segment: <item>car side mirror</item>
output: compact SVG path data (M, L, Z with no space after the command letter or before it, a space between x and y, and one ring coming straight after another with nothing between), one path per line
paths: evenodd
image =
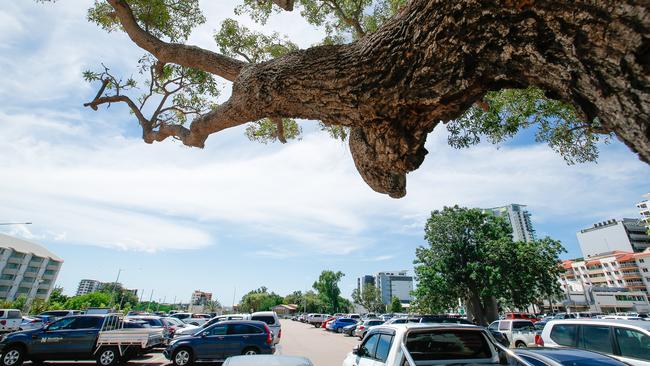
M207 337L209 334L209 332L205 331L207 332L203 332L201 333L201 337Z
M360 356L362 352L361 353L360 348L358 345L356 346L352 349L352 353L356 355L359 355Z

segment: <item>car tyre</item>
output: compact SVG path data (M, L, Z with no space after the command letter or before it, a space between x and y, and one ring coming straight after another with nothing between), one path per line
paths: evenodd
M186 348L180 348L173 353L172 360L173 365L178 366L185 366L190 365L193 363L192 356L192 352L190 349Z
M247 347L242 351L242 355L255 355L259 354L259 350L253 347Z
M522 342L523 341L518 341L517 343L516 341L515 347L518 348L527 348L527 347L526 343Z
M12 346L7 349L3 352L1 361L0 362L1 366L19 366L23 364L25 352L24 349L20 347Z
M338 333L342 333L342 328L339 328L335 331Z
M118 349L114 347L104 347L99 350L96 357L96 363L100 366L114 366L120 363L119 354Z

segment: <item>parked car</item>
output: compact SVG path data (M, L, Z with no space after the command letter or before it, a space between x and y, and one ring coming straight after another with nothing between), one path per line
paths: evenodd
M22 314L20 310L14 309L0 309L0 333L4 333L11 332L19 330L22 320Z
M358 325L354 333L355 336L360 338L360 340L364 338L366 334L372 327L384 324L384 321L380 319L369 319Z
M329 317L322 322L320 328L322 328L327 329L327 325L331 322L337 319L339 317L334 316L330 316L332 317Z
M313 363L308 358L300 356L272 355L243 355L241 356L233 356L228 358L221 366L313 366Z
M518 356L535 366L541 366L545 365L552 366L579 365L620 366L624 366L629 365L616 359L599 353L583 350L568 348L531 348L527 349L517 349L512 351Z
M75 315L80 315L82 311L78 310L53 310L49 311L46 311L39 314L36 316L44 320L48 323L50 323L59 319L63 317Z
M126 321L138 321L143 322L147 324L147 328L161 329L163 333L163 337L168 340L173 337L169 332L169 328L165 326L163 322L161 317L153 315L145 315L143 316L134 316L125 318Z
M349 336L353 336L354 334L355 329L356 331L357 326L363 323L363 321L359 321L355 323L347 326L345 326L343 327L341 333L346 335Z
M185 328L190 327L196 328L198 327L187 324L183 322L179 319L172 317L162 317L161 320L166 330L167 335L169 339L174 338L177 331Z
M23 316L19 328L19 330L29 330L42 328L45 324L42 319L37 317L33 317Z
M326 314L308 314L306 321L308 323L318 328L322 326L322 323L326 320L330 318L330 316Z
M547 347L570 347L594 351L609 355L629 364L637 366L650 366L650 322L622 320L612 320L571 319L551 321L547 324L538 339L538 344Z
M360 320L361 319L361 315L360 314L352 313L354 314L349 314L348 313L347 318L351 318L356 320Z
M537 316L531 314L525 313L509 312L511 313L505 313L504 316L504 320L519 320L519 319L532 321L534 323L540 320L540 318L536 317Z
M508 340L511 347L523 348L526 347L532 347L536 346L535 338L537 331L532 321L528 320L499 320L490 324L488 328L493 331L501 332Z
M255 312L251 314L250 319L264 322L270 329L273 333L273 344L279 344L282 333L281 326L279 319L277 315L274 311L264 311L262 312Z
M347 355L342 364L344 366L395 366L424 364L428 365L448 363L459 364L499 364L499 351L488 331L481 327L472 325L452 324L409 324L389 325L383 324L370 330L360 345Z
M393 318L387 321L386 320L386 324L399 324L414 323L418 323L420 322L420 318L410 317L412 318L404 317L399 317L397 318Z
M553 319L559 320L568 319L574 319L576 318L576 314L574 313L559 313L555 315Z
M274 353L273 334L265 322L251 320L235 320L216 323L196 334L175 339L168 346L162 354L176 366L185 366L197 362L225 361L229 356L240 355L269 354Z
M100 366L112 366L137 354L145 352L153 347L162 343L162 331L149 329L134 331L122 328L125 323L116 315L75 315L62 318L42 328L11 333L1 338L0 343L0 366L20 366L24 360L30 360L35 363L53 360L96 360ZM121 349L114 345L121 344Z
M215 323L227 320L250 320L251 316L250 314L228 314L215 317L211 319L199 326L187 323L186 327L181 328L175 332L176 336L186 335L195 333L199 331L203 328L205 328Z
M199 314L183 312L179 312L169 316L177 318L184 322L188 324L193 324L191 325L199 326L203 324L209 320L209 315L205 314Z
M342 332L342 328L348 325L356 324L357 323L357 319L342 317L332 321L328 324L326 329L335 332L340 333Z
M471 325L474 324L465 319L461 318L449 317L430 315L424 315L419 318L419 323L438 323L461 324L466 324Z

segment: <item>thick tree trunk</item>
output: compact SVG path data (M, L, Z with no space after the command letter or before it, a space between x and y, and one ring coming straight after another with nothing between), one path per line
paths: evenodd
M550 97L572 103L588 122L596 119L599 129L614 133L646 162L650 162L650 14L648 0L594 0L562 1L524 0L482 1L412 0L396 16L377 31L349 45L317 47L297 52L260 64L241 66L222 57L215 60L228 76L241 67L239 74L234 80L232 97L225 108L196 122L188 129L150 132L150 140L159 140L169 136L180 137L187 145L202 146L208 135L225 128L266 117L286 117L312 119L352 127L349 143L356 166L364 180L376 191L400 198L406 193L406 174L418 168L427 153L424 145L427 135L439 123L457 118L488 91L508 87L537 86L547 91ZM122 0L109 0L114 7L118 7ZM175 62L174 54L166 53L169 62ZM153 54L161 46L150 46Z

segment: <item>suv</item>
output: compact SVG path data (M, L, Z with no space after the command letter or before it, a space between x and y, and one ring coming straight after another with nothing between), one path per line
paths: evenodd
M594 351L609 355L629 364L637 366L650 366L650 322L641 321L611 320L571 319L569 320L555 320L548 323L537 340L538 345L549 347L572 347Z
M185 366L197 362L223 361L230 356L238 355L269 354L274 353L273 335L266 323L259 321L223 321L215 324L194 335L183 337L173 340L162 354L176 366Z
M0 333L12 332L19 330L22 322L22 315L20 310L14 309L0 309Z
M273 333L273 345L280 343L281 333L281 327L279 319L277 315L274 311L264 311L262 312L258 312L252 313L250 319L257 321L261 321L267 324L267 325Z

